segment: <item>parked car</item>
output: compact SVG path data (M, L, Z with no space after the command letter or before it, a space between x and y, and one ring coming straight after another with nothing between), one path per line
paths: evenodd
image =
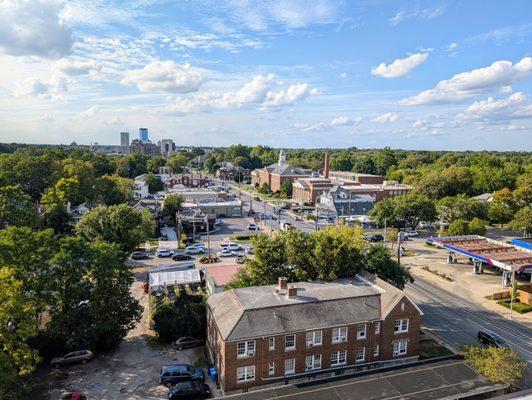
M220 249L225 249L233 251L238 251L242 250L242 247L239 245L235 243L229 242L231 243L224 243L220 245Z
M189 336L185 336L178 339L172 343L173 347L174 347L179 351L183 350L184 349L202 346L205 342L204 340L198 339Z
M367 234L366 237L369 241L373 243L380 242L384 241L384 236L380 234Z
M200 246L188 246L185 250L185 254L189 255L192 254L202 254L206 252L205 248Z
M248 211L248 216L252 216L256 214L254 210L252 210L252 209Z
M197 243L193 243L188 246L189 247L198 247L205 248L205 244L203 242L199 242Z
M205 379L205 377L202 369L193 366L188 364L170 364L162 367L160 373L160 383L168 387L172 386L179 383L191 381L203 382Z
M256 224L252 223L251 223L247 225L247 229L250 230L254 231L259 230L259 228Z
M220 257L233 257L237 255L235 252L235 251L230 250L226 248L219 251L217 252L217 256Z
M166 248L159 247L158 249L157 247L156 253L157 257L162 258L169 257L173 256L174 252L173 251Z
M253 254L253 248L250 246L246 246L244 249L245 254L251 254L249 255Z
M235 261L238 264L244 264L245 260L245 257L242 255L237 255Z
M167 241L168 239L168 238L167 234L163 234L160 239L162 241Z
M401 235L405 237L415 237L419 236L419 233L417 231L413 231L414 230L410 231L404 231L400 232Z
M149 258L149 253L144 251L135 251L131 254L130 258L133 260L145 259Z
M172 259L175 261L182 261L191 260L194 258L184 253L178 253L174 255L173 254Z
M221 220L217 218L216 217L214 224L215 225L217 225L221 224Z
M267 220L273 220L273 221L277 220L277 217L274 215L270 214L266 214L265 216L264 214L264 219Z
M66 393L61 396L61 400L87 400L87 397L82 393L78 391L74 391L76 392L70 392Z
M202 399L210 397L211 393L210 387L207 384L199 382L194 382L186 382L180 383L170 388L168 395L168 400L191 399Z
M93 352L89 350L80 350L65 354L64 356L56 357L52 359L51 364L54 368L59 368L65 365L77 363L85 364L94 358Z
M480 343L490 346L494 347L501 348L509 347L507 343L501 338L497 335L493 333L485 331L478 331L477 336L478 339Z
M295 221L302 221L302 218L301 217L296 215L294 218Z

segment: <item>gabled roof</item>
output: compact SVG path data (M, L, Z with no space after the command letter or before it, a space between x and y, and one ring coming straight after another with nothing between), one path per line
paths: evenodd
M400 290L366 272L351 279L343 279L330 282L319 281L293 283L297 288L297 296L288 299L284 291L278 292L276 285L236 289L214 294L208 300L208 304L222 337L229 341L247 338L280 334L324 327L337 326L369 321L380 320L390 305L405 295Z

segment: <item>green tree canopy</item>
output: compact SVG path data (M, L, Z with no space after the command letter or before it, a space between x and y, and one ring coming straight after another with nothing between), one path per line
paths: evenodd
M181 210L181 206L185 199L181 196L176 194L172 194L165 197L163 205L163 210L162 208L163 215L167 216L175 225L176 222L176 213Z
M30 196L25 193L19 185L14 186L6 186L0 187L0 220L11 226L36 226L39 222L39 217L35 205L32 201Z
M160 191L164 189L164 185L160 178L152 173L147 173L145 176L145 181L148 185L148 189L150 193L152 193Z
M183 172L184 168L188 163L189 159L186 155L182 153L172 155L168 160L167 163L168 169L169 167L170 172L175 173L179 173Z

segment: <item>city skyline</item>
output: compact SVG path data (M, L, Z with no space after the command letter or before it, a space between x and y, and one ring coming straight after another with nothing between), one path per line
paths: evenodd
M236 143L290 148L335 147L426 149L431 150L531 150L532 106L530 100L532 84L532 60L529 41L532 34L531 5L526 1L513 1L503 4L474 1L459 3L440 1L398 2L370 1L348 2L320 0L308 4L302 1L196 1L176 4L162 0L121 2L112 0L78 1L0 1L0 142L120 144L120 132L129 132L133 138L140 127L148 127L152 142L167 138L179 145L228 146Z

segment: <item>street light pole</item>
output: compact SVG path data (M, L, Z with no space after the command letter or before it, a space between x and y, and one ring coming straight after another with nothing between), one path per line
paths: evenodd
M511 293L510 315L510 318L512 318L513 311L513 307L515 294L515 284L516 286L515 277L515 269L512 268L512 272L511 285L512 288Z

